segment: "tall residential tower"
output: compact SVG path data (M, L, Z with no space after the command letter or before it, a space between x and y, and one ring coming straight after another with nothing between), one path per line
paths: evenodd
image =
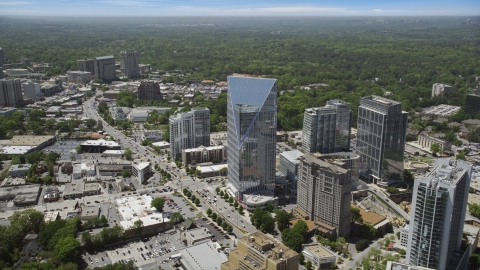
M303 150L308 153L318 152L323 153L330 153L344 151L349 151L350 143L350 131L352 115L352 111L350 109L350 104L339 100L329 100L326 106L315 108L306 108L304 115L302 145Z
M349 237L350 231L350 216L351 178L351 170L347 168L347 164L342 162L322 160L322 155L318 153L312 154L309 153L300 158L300 164L298 172L297 201L298 206L310 219L327 225L321 226L325 228L333 227L337 236L342 237Z
M132 79L140 77L139 59L139 55L137 51L135 50L128 50L124 51L120 51L120 63L121 71L123 75L128 77L128 78Z
M23 101L22 87L20 79L9 79L5 78L7 79L0 79L0 106L3 107L16 107L20 105Z
M455 253L461 248L463 230L470 184L472 167L469 163L460 160L456 161L448 158L436 159L433 170L423 178L415 179L414 190L412 201L412 208L409 229L407 253L406 262L413 265L437 269L456 269L457 261L453 260Z
M114 81L116 77L115 62L115 58L112 56L104 56L100 57L96 57L94 60L94 64L95 78L98 79L108 82Z
M276 143L277 109L276 103L277 91L276 79L228 76L227 114L228 170L228 177L236 197L241 199L243 195L267 190L273 192L275 187L276 159Z
M404 154L408 116L407 112L402 111L401 102L396 101L373 95L360 98L360 104L358 110L357 135L356 151L360 156L360 160L359 169L360 175L368 180L379 184L386 185L394 181L403 179L404 163Z
M196 148L200 146L210 146L210 110L207 108L192 108L192 111L177 114L169 117L170 133L170 154L172 159L181 158L182 151L183 149Z

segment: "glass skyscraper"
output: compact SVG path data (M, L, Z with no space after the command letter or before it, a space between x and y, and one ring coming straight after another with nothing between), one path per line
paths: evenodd
M387 185L393 181L403 179L404 163L404 153L406 138L406 132L408 117L408 113L402 111L401 102L396 101L373 95L360 98L360 103L358 111L357 134L356 152L360 157L359 171L361 176L372 182L380 184Z
M455 253L460 251L469 190L471 177L472 166L468 162L451 160L448 158L436 159L433 171L423 178L415 179L414 191L412 201L412 208L410 221L406 261L412 265L426 267L434 269L456 269L458 263L455 259Z
M276 143L277 109L276 99L277 95L277 85L275 79L228 76L227 118L228 168L228 177L237 198L242 198L243 194L249 194L267 190L273 191L275 186L276 160Z

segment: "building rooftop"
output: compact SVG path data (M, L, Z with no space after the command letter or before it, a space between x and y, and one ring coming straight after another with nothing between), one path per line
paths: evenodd
M103 60L110 59L114 59L114 56L101 56L99 57L95 57L96 60Z
M181 260L187 269L218 269L221 264L227 261L227 257L221 252L216 251L221 246L211 241L207 242L198 244L179 251L182 255Z
M144 227L164 222L169 222L169 218L168 218L151 206L152 197L145 195L141 195L143 196L123 197L116 200L117 208L119 215L121 218L120 225L125 229L129 229L133 227L136 220L142 220Z
M207 233L204 229L205 228L198 228L190 230L189 229L186 233L192 240L192 242L196 242L203 239L212 237L212 235Z
M285 258L289 258L299 255L293 250L292 250L276 239L267 236L258 231L242 237L237 240L247 246L256 245L261 246L264 253L262 254L258 251L257 251L260 256L271 261L276 264L277 263L284 260ZM273 256L270 256L272 251L278 254L283 254L277 257ZM256 249L250 249L255 253Z
M202 149L209 150L220 150L224 148L223 144L222 146L212 146L204 147L206 146L201 146L197 148L184 149L183 151L186 152L194 152L204 150Z
M45 212L44 215L44 221L45 223L50 222L57 220L57 219L60 215L60 212L58 211L51 211L49 212Z
M224 168L228 168L228 165L226 164L220 164L218 165L201 166L197 166L196 169L200 171L200 173L208 173L215 172L219 171Z
M335 255L321 245L306 245L305 247L304 245L304 250L306 250L315 256L320 258L325 257L336 257L336 255Z
M85 183L84 187L84 191L91 191L98 190L100 188L98 183L94 182L96 183Z
M293 163L297 163L301 162L299 160L300 157L304 156L304 154L298 150L296 149L290 151L286 151L280 154L280 156L285 158L289 161Z
M4 146L0 151L1 153L5 154L16 155L20 155L25 154L32 150L32 149L37 148L34 146Z
M100 212L100 207L96 206L85 206L87 207L83 207L81 215L81 217L98 217Z
M10 166L9 172L12 171L10 172L21 170L29 170L29 168L33 165L31 164L13 164L12 166L11 164L11 168Z
M102 155L110 154L119 155L123 155L125 151L126 150L107 150L103 152Z
M100 139L96 140L88 140L81 143L81 145L90 146L102 146L115 147L120 146L117 142L113 141L108 141L103 139Z
M68 195L74 193L74 194L83 193L84 189L84 184L82 183L66 183L65 186L63 193L64 195Z
M460 160L455 160L448 158L440 158L436 159L433 170L424 177L425 180L429 180L432 185L438 186L438 183L443 183L451 186L455 186L465 173L471 175L471 171L472 167L468 162Z
M350 206L360 209L360 215L364 222L371 225L375 226L375 225L380 223L385 220L386 220L386 218L382 216L372 212L368 212L365 210L353 204Z
M8 144L11 146L37 146L39 145L55 138L55 136L47 135L43 136L31 135L20 135L16 136L13 136L13 137Z
M338 173L343 174L348 172L348 170L340 166L344 164L342 162L334 161L330 162L324 161L320 159L316 156L312 154L308 153L303 157L307 163L314 163L318 165L322 168L327 168L331 171L335 173Z
M138 170L142 170L150 166L152 164L149 162L134 162L133 161L132 166Z

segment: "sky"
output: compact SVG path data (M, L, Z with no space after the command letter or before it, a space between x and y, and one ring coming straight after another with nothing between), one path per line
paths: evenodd
M81 0L0 0L0 16L7 16L100 16L104 17L133 16L131 17L152 16L158 17L167 16L480 16L480 0L342 0L251 0Z

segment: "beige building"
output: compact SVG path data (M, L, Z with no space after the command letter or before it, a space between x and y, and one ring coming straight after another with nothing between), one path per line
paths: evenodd
M322 246L318 244L310 244L305 246L304 244L302 252L305 258L305 261L311 261L313 265L313 269L317 270L322 269L331 269L331 265L335 266L337 256L333 253Z
M445 151L451 151L451 143L428 135L424 133L423 133L419 135L418 136L418 144L423 147L426 148L430 149L431 145L435 143L439 144L441 148L440 153L441 154Z
M348 238L350 233L350 215L351 177L351 170L347 168L347 164L339 161L325 161L320 159L321 155L317 153L313 154L308 154L300 158L300 164L298 174L297 203L299 208L309 216L310 220L319 221L327 225L335 227L337 236Z
M290 249L276 239L268 237L259 231L242 237L238 239L238 247L229 252L228 261L221 264L221 270L249 270L267 270L298 270L299 266L298 253Z

